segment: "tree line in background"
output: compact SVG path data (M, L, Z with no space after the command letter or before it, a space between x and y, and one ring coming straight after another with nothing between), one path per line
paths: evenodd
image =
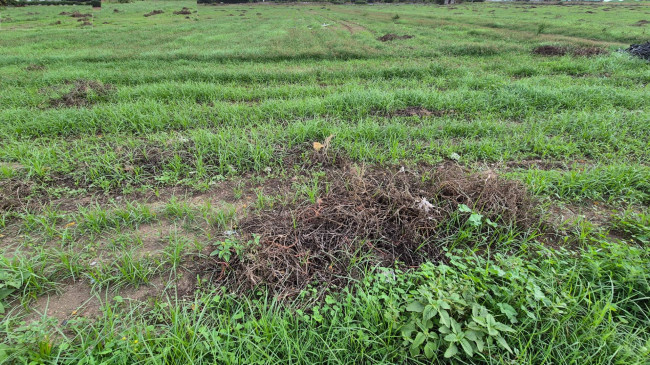
M346 0L326 0L325 2L337 4L351 3L358 4L381 3L433 3L443 5L465 2L483 2L486 0ZM226 4L262 2L262 0L197 0L197 4L217 4L222 3ZM283 3L298 2L298 0L274 0L273 2ZM323 0L313 0L313 2L324 2ZM300 2L310 2L310 0L300 0Z
M55 5L89 5L95 7L101 7L101 0L69 0L55 1L49 0L43 1L33 0L35 1L15 0L0 0L0 6L22 6Z

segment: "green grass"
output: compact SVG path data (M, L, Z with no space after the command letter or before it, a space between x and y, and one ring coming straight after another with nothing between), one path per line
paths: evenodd
M447 7L422 4L339 5L322 3L203 6L192 1L148 0L122 4L104 1L102 11L70 6L0 8L0 276L0 363L333 363L646 364L650 353L648 218L650 163L649 64L617 50L648 40L647 27L634 25L650 13L647 3L547 4L465 3ZM298 207L312 207L315 215L340 169L379 170L417 174L423 165L444 169L455 163L489 180L495 175L520 181L534 199L539 219L528 226L481 221L484 211L456 211L436 226L442 239L433 243L447 254L417 267L372 264L375 251L361 250L378 242L355 236L346 287L325 288L317 281L295 296L276 297L263 285L251 290L231 286L228 270L266 240L255 232L244 232L240 226L248 218L270 213L297 221ZM531 50L541 45L602 48L608 52L595 57L537 56ZM77 106L58 102L84 80L108 88L75 94ZM58 14L77 10L92 13L92 26L81 27L75 18ZM389 32L414 37L385 42L376 39ZM189 17L172 13L189 7ZM297 259L308 268L309 254ZM314 152L314 141L327 146ZM163 14L143 17L154 9Z

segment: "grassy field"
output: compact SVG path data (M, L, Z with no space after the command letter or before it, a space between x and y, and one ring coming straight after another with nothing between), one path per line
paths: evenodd
M639 2L577 5L470 3L448 6L404 4L366 5L301 4L199 5L192 1L146 1L121 4L104 2L101 10L71 6L0 8L0 362L41 364L386 363L594 364L648 364L650 356L650 97L650 66L620 50L649 39L650 4ZM84 23L68 13L89 13Z

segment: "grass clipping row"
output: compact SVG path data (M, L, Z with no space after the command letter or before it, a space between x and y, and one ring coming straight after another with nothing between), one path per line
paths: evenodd
M444 256L444 241L454 229L453 216L458 217L459 204L465 204L495 222L528 226L536 221L532 213L532 202L521 183L498 178L494 173L471 174L453 163L420 173L401 170L375 169L369 170L353 165L332 171L328 176L328 192L315 203L292 208L280 207L244 219L240 226L245 238L260 235L260 244L248 246L247 251L227 264L222 262L219 277L233 287L247 290L262 285L281 298L291 297L311 285L322 287L344 287L348 280L361 277L365 265L393 266L397 262L411 267L426 261L440 261Z

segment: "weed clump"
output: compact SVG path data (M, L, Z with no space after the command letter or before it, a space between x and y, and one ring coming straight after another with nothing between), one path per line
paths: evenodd
M443 247L468 230L480 235L488 235L495 230L498 224L528 227L535 221L531 201L521 183L502 179L491 173L472 174L453 163L419 173L402 170L396 171L381 169L366 170L362 167L349 165L330 173L325 194L314 202L291 209L284 207L263 211L242 221L240 226L244 237L258 237L258 244L246 248L245 252L229 263L222 263L220 277L228 271L232 273L227 280L235 287L250 289L264 284L279 297L291 297L313 283L324 286L343 287L348 279L361 277L364 265L392 266L399 262L411 267L426 261L441 261L444 256Z

